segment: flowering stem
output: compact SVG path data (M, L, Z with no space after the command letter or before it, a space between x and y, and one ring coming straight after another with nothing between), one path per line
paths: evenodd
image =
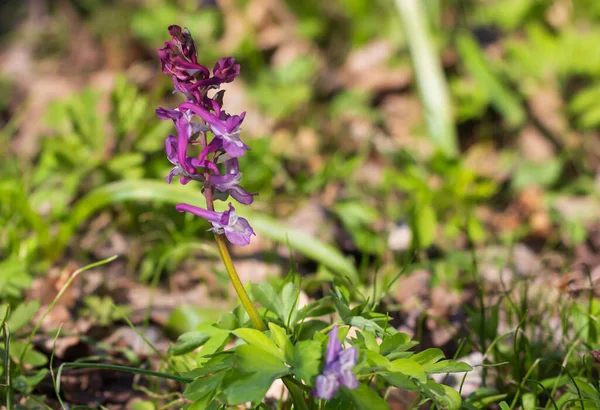
M250 299L239 277L235 268L223 236L216 234L215 238L220 254L235 290L241 302L249 316L255 328L261 331L265 331L267 328L254 305Z

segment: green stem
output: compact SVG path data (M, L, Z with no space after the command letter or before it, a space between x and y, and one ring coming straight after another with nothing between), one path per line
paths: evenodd
M10 333L8 323L4 322L5 356L5 372L6 406L7 410L13 410L13 392L11 384L10 353Z
M306 402L304 396L302 388L295 384L295 380L289 376L287 376L282 378L283 383L284 383L291 395L294 403L295 408L299 410L309 410Z
M255 328L261 331L267 330L266 326L259 314L256 308L250 299L237 273L229 252L223 235L215 235L215 239L222 259L231 281L238 296L241 302L249 316Z
M115 255L106 259L87 265L75 271L65 283L48 307L44 313L37 322L25 343L25 347L22 351L17 366L17 370L21 370L24 357L32 343L33 339L40 327L43 321L53 308L72 282L76 279L79 274L88 270L105 264L114 260L119 256Z

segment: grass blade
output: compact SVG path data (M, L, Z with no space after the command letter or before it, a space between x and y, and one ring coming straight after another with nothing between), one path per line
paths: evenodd
M28 349L31 344L34 337L46 316L47 316L70 285L79 274L88 270L105 264L114 260L118 257L116 255L106 259L87 265L75 271L69 278L65 283L48 307L44 313L40 318L34 327L28 338L24 348L21 354L18 365L21 366L25 355L27 353Z
M69 222L62 226L58 236L57 245L54 254L58 255L62 251L75 229L96 212L111 205L127 201L156 201L162 203L176 204L182 202L194 204L204 204L204 198L199 190L191 190L174 184L169 186L162 181L150 180L125 180L105 185L91 192L83 198L74 206ZM281 243L288 243L290 247L325 266L335 273L345 276L355 285L358 281L358 274L352 262L343 256L336 248L317 239L303 232L286 226L263 214L252 213L240 207L239 214L249 219L256 232L274 241ZM226 204L219 202L214 205L219 210L226 210Z
M458 153L458 141L454 123L448 88L439 56L436 49L433 37L429 29L429 24L422 8L422 0L395 0L399 12L411 55L416 79L425 111L429 134L439 150L449 157L456 157Z
M457 37L457 48L460 54L463 63L468 72L474 77L480 87L488 94L492 104L502 115L506 120L508 124L514 127L521 125L525 120L526 114L521 102L520 97L500 81L489 65L482 51L476 41L471 35L464 34Z

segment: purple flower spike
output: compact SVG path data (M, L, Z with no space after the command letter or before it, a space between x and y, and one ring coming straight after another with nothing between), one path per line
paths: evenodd
M357 377L352 371L358 357L358 350L353 347L344 350L338 338L338 329L335 325L330 333L326 355L326 361L323 373L316 378L316 384L312 393L314 397L328 400L333 398L339 389L340 385L342 385L349 389L354 389L358 388L359 384Z
M177 211L182 212L188 212L210 221L213 226L210 230L218 234L225 234L228 240L232 243L239 246L244 246L249 244L251 235L256 235L246 219L236 216L235 209L229 202L229 210L224 212L214 212L190 205L181 203L176 206Z
M250 148L240 140L241 125L246 114L230 115L223 110L223 102L224 90L208 94L211 90L220 88L220 84L232 82L240 73L240 66L233 57L222 58L215 63L212 74L205 66L198 63L197 48L189 30L173 25L168 28L171 38L158 52L163 73L171 75L175 91L184 95L186 101L174 110L159 107L156 111L157 116L164 120L173 120L178 134L166 137L165 148L167 159L174 165L166 179L169 184L175 176L179 176L181 184L186 184L192 180L202 183L202 191L207 199L207 207L212 209L214 200L225 200L230 197L243 204L251 204L256 194L250 193L239 185L242 177L237 159ZM190 212L210 221L214 232L225 235L231 243L242 246L248 244L254 232L246 219L238 217L233 206L229 203L229 210L220 213L210 211L187 204L180 204L175 208L182 212ZM199 153L197 157L190 155L192 150Z

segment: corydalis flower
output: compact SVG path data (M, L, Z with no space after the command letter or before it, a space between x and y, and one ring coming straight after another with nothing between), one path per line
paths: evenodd
M355 365L358 355L357 349L353 347L344 350L338 338L338 329L335 325L330 333L326 355L326 361L323 373L316 378L316 384L312 393L315 398L332 399L336 394L341 384L349 389L356 389L359 385L356 375L351 371Z
M202 78L208 78L210 73L206 67L197 63L196 47L193 38L187 29L183 30L178 26L173 25L169 27L169 32L173 39L169 42L165 42L165 47L158 51L161 61L161 65L163 73L172 75L176 77L180 80L186 81L191 79L195 76L199 76Z
M210 184L215 187L219 191L229 195L239 202L245 205L250 205L253 201L253 197L258 194L248 192L238 184L241 182L242 176L241 172L236 174L228 174L223 176L217 175L212 175L210 179Z
M180 110L190 110L202 118L210 127L218 144L222 144L222 147L229 156L234 157L239 157L244 155L245 151L250 148L242 142L239 136L241 130L240 128L245 116L245 111L240 115L230 115L221 110L216 115L211 113L205 108L189 102L180 104Z
M184 94L186 101L173 111L160 107L155 112L162 120L173 120L178 135L169 135L165 142L166 158L174 165L167 178L167 183L171 182L174 176L180 176L180 182L184 185L193 180L203 184L202 191L207 199L207 208L213 209L213 199L225 200L230 196L243 204L251 204L255 195L240 186L242 176L237 159L250 149L240 139L240 127L245 115L230 115L223 110L223 90L209 96L209 90L220 88L220 84L232 82L240 74L240 65L231 57L222 58L215 64L212 73L204 66L198 63L196 45L189 31L175 25L168 27L171 38L159 52L163 72L172 76L175 91ZM213 226L210 230L219 235L224 234L231 243L238 245L247 245L254 232L246 220L237 216L232 204L226 212L216 212L185 204L180 204L175 208L181 212L189 212L208 220ZM189 156L189 152L199 146L200 152L197 157ZM218 164L225 162L226 173L221 174ZM209 139L210 132L214 136Z
M222 212L215 212L207 210L187 204L182 203L176 206L177 211L182 212L188 212L201 217L209 221L214 226L210 230L218 234L225 234L228 240L235 245L243 246L249 244L251 235L256 235L247 220L236 215L234 207L229 202L229 210Z

